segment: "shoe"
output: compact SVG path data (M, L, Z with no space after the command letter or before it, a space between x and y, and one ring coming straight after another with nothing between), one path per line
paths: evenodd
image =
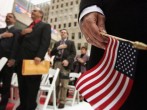
M58 107L60 109L64 108L65 105L60 103Z

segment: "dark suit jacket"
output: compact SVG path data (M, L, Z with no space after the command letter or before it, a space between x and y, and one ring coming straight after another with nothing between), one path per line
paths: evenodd
M132 40L136 40L141 41L147 43L147 37L144 36L147 35L146 27L147 23L147 13L144 11L147 10L147 1L145 0L112 0L114 1L108 0L81 0L80 9L80 13L85 8L92 5L96 5L100 7L103 11L106 17L106 29L108 33L114 35L122 37L128 39Z
M81 57L81 55L77 55L75 58L74 65L74 72L80 73L78 72L84 73L85 72L87 68L86 69L89 58L90 57L86 54L85 54ZM77 61L77 58L81 58L83 59L84 63L81 63Z
M130 40L135 41L139 41L143 42L147 44L147 33L146 29L147 23L147 14L145 10L147 10L147 1L145 0L112 0L114 1L108 0L81 0L80 7L80 14L82 10L89 6L96 5L100 7L103 11L105 15L106 19L106 24L105 22L107 34L110 34L124 38ZM91 64L90 68L97 64L97 63L103 54L103 52L102 54L103 50L96 48L93 45L92 47L92 51L91 55L92 59L95 59ZM144 56L145 61L147 61L147 57L145 57L146 53ZM100 52L101 50L102 52Z
M17 29L13 26L14 27L12 27L9 29L4 28L0 29L0 33L2 33L7 31L13 33L14 36L10 38L4 38L0 39L0 57L6 57L10 59L15 59L16 55L16 51L18 50L18 41L19 33L18 35L19 30Z
M33 31L31 33L24 35L26 36L21 36L20 43L21 43L19 55L20 60L25 59L34 59L34 57L38 57L42 59L44 59L45 54L47 51L50 43L51 35L51 28L50 24L42 23L44 22L40 22L33 27Z
M85 8L92 5L96 5L100 7L103 11L105 15L106 19L106 30L108 34L110 34L121 37L126 39L135 41L139 41L143 42L147 44L147 11L146 13L147 7L147 0L81 0L80 9L80 13ZM147 90L146 92L147 87L141 86L143 85L147 85L147 79L146 75L147 71L146 67L147 63L147 51L141 51L140 49L139 53L135 79L134 85L130 95L128 99L121 109L120 110L144 110L146 107L146 103L142 100L146 98L147 96ZM91 54L89 64L90 62L90 68L96 65L98 62L102 57L104 51L93 46L92 46L91 50ZM140 94L142 95L137 95Z
M69 61L69 65L68 68L71 69L72 69L72 64L74 60L76 53L75 45L73 41L69 40L66 40L65 43L67 46L67 48L65 48L62 56L62 62L64 60L68 60ZM57 48L60 44L60 41L59 41L57 42L56 42L51 52L51 56L55 55L54 61L56 61L56 57L58 56L58 52L61 50L57 50Z

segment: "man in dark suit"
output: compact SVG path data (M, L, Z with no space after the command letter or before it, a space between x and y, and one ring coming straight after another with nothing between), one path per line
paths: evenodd
M19 90L20 100L20 104L16 110L35 110L35 109L37 105L36 101L37 95L39 89L41 78L42 75L24 76L22 74L22 61L25 59L30 59L34 60L36 65L40 63L44 58L45 54L47 51L50 43L51 35L51 27L49 24L42 22L43 14L43 13L39 8L38 10L37 8L33 10L31 14L31 17L33 21L27 29L22 30L20 38L20 50L18 56L18 63L17 67L18 79Z
M100 32L106 32L113 35L122 37L129 40L136 41L140 41L146 43L147 43L147 33L146 29L147 23L147 13L144 11L147 10L147 1L145 0L112 0L114 1L108 0L81 0L80 9L80 14L79 18L80 22L80 27L87 40L90 44L92 44L91 54L89 64L90 62L89 68L91 68L97 64L102 57L105 47L105 43L107 43L107 39L105 39L101 36ZM143 100L146 100L147 96L147 74L146 76L147 70L146 66L147 64L147 51L139 50L139 53L137 67L135 76L134 83L132 90L129 96L123 105L120 109L121 110L145 110L147 103Z
M7 25L6 28L1 28L0 31L0 58L4 57L8 58L8 62L6 64L0 72L0 78L3 84L1 88L0 89L1 93L0 110L5 110L6 108L6 106L8 102L8 100L10 96L10 91L11 79L13 72L16 56L16 52L18 48L18 36L17 31L19 30L14 27L16 20L15 15L12 13L8 13L6 17L6 20L5 21Z
M60 96L58 97L57 97L60 102L59 106L57 107L60 108L64 108L64 105L66 100L67 90L69 88L67 88L69 81L69 74L72 68L72 64L74 60L75 54L76 56L76 51L74 42L70 40L68 40L68 33L66 29L63 29L60 31L61 35L61 40L55 43L55 44L51 52L51 55L55 55L54 62L54 63L53 67L56 68L60 68L60 73L56 83L57 95L55 96L58 96L59 94L59 90L60 92ZM61 86L60 84L61 82Z

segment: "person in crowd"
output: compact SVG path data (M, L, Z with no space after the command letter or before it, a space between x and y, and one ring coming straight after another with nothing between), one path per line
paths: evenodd
M51 50L50 47L45 55L44 59L50 62L50 67L54 66L53 65L54 59L55 56L51 56Z
M0 110L6 110L6 106L8 102L8 100L10 96L10 92L11 80L14 69L16 57L16 54L18 50L18 41L19 33L19 29L18 29L14 26L16 22L16 18L14 14L12 13L8 13L6 16L5 23L6 21L6 28L1 28L0 31L0 58L5 57L8 59L8 60L6 64L0 72L0 78L2 82L2 86L0 87L1 97L0 106Z
M87 69L88 62L89 60L89 56L87 54L87 47L83 46L81 48L81 54L76 56L75 58L74 65L74 72L78 73L82 73L81 74L85 72ZM73 84L74 86L77 80L76 78L74 81L73 79ZM84 98L81 96L80 97L80 101L83 101ZM71 81L70 83L72 83Z
M56 98L59 100L59 104L58 108L64 108L65 103L66 99L67 89L69 88L67 88L69 81L69 74L71 70L73 61L74 61L74 58L76 54L76 51L74 42L70 40L68 40L68 35L69 37L68 31L66 29L62 29L61 31L60 29L61 36L61 40L55 43L55 44L51 52L51 56L55 55L53 68L60 68L60 73L56 83L57 95L57 97L59 93L59 95L60 96ZM59 92L59 90L60 91L60 95Z
M43 15L43 11L38 8L34 8L36 9L32 10L31 17L33 21L27 28L21 31L21 35L19 40L20 44L18 56L17 69L18 79L19 91L20 101L20 105L15 109L18 110L35 110L37 105L36 101L39 88L41 80L42 75L33 75L23 76L22 73L22 61L25 59L35 60L34 61L37 66L42 60L44 60L45 53L46 53L49 47L51 36L51 28L50 24L49 24L42 22Z
M87 54L87 47L83 46L81 48L81 54L76 56L75 58L74 65L74 72L80 73L84 73L87 69L87 64L89 60L89 56Z
M147 43L147 33L146 29L147 23L147 13L144 11L147 10L147 1L145 0L139 1L141 0L112 0L114 1L108 0L81 0L80 6L79 17L79 22L80 28L86 39L88 43L92 44L91 52L90 56L89 65L89 69L95 66L100 60L101 59L104 52L105 47L108 41L105 37L101 35L101 32L106 33L117 36L122 37L122 38L134 41L140 41L146 43ZM146 76L147 70L146 66L147 64L147 51L143 50L139 50L138 59L134 81L134 83L130 94L126 101L124 103L119 110L143 110L147 108L146 106L147 102L143 101L147 99L147 74Z

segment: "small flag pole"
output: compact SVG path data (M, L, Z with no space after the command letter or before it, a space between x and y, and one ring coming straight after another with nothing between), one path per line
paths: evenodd
M112 35L102 32L101 31L101 35L107 37L112 37L116 39L128 42L132 43L134 47L135 48L143 50L147 50L147 44L146 44L142 42L136 41L132 41L118 37Z

